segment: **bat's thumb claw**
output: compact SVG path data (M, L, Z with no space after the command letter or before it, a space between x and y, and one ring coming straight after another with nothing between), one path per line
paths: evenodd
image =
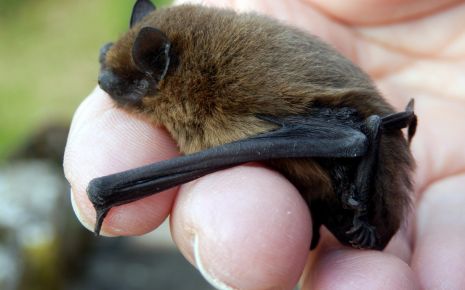
M96 221L94 229L94 234L97 236L101 235L100 234L101 228L104 220L109 211L109 209L96 209Z

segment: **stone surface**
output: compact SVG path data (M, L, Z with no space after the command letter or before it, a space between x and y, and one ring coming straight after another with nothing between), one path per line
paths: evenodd
M95 237L78 223L70 206L68 185L65 181L60 169L53 164L42 160L25 160L14 162L0 168L0 290L50 290L57 289L78 290L82 289L91 290L118 290L159 289L168 290L213 289L175 248L169 236L169 229L166 223L155 233L141 237L113 238Z
M71 220L69 203L66 183L60 169L53 163L42 160L19 160L10 163L0 168L0 266L2 270L0 276L0 289L57 289L63 276L62 271L66 269L61 263L74 255L66 255L61 246L67 243L81 244L78 238L83 231L76 225L68 226Z

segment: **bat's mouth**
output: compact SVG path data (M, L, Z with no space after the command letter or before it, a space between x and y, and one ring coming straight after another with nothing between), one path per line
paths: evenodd
M119 81L115 74L110 71L106 70L102 70L99 75L98 79L98 83L101 88L106 92L111 95L115 93L115 89L118 84Z

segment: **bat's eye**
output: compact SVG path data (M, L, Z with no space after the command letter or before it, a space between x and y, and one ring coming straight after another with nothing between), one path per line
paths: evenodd
M144 92L148 91L149 87L149 82L147 80L143 79L137 82L137 89L139 89L141 91L146 91Z
M106 56L106 55L109 50L113 45L113 43L109 42L111 43L107 43L101 47L99 54L99 60L100 64L104 64Z

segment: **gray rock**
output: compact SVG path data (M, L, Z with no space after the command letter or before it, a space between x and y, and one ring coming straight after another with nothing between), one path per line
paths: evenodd
M0 238L0 288L5 289L37 289L37 284L57 289L61 279L60 262L66 256L60 247L67 238L71 237L70 233L80 229L76 227L64 227L63 224L70 219L70 215L65 213L71 211L67 197L67 185L60 170L52 163L37 160L15 161L0 168L0 227L1 231Z

